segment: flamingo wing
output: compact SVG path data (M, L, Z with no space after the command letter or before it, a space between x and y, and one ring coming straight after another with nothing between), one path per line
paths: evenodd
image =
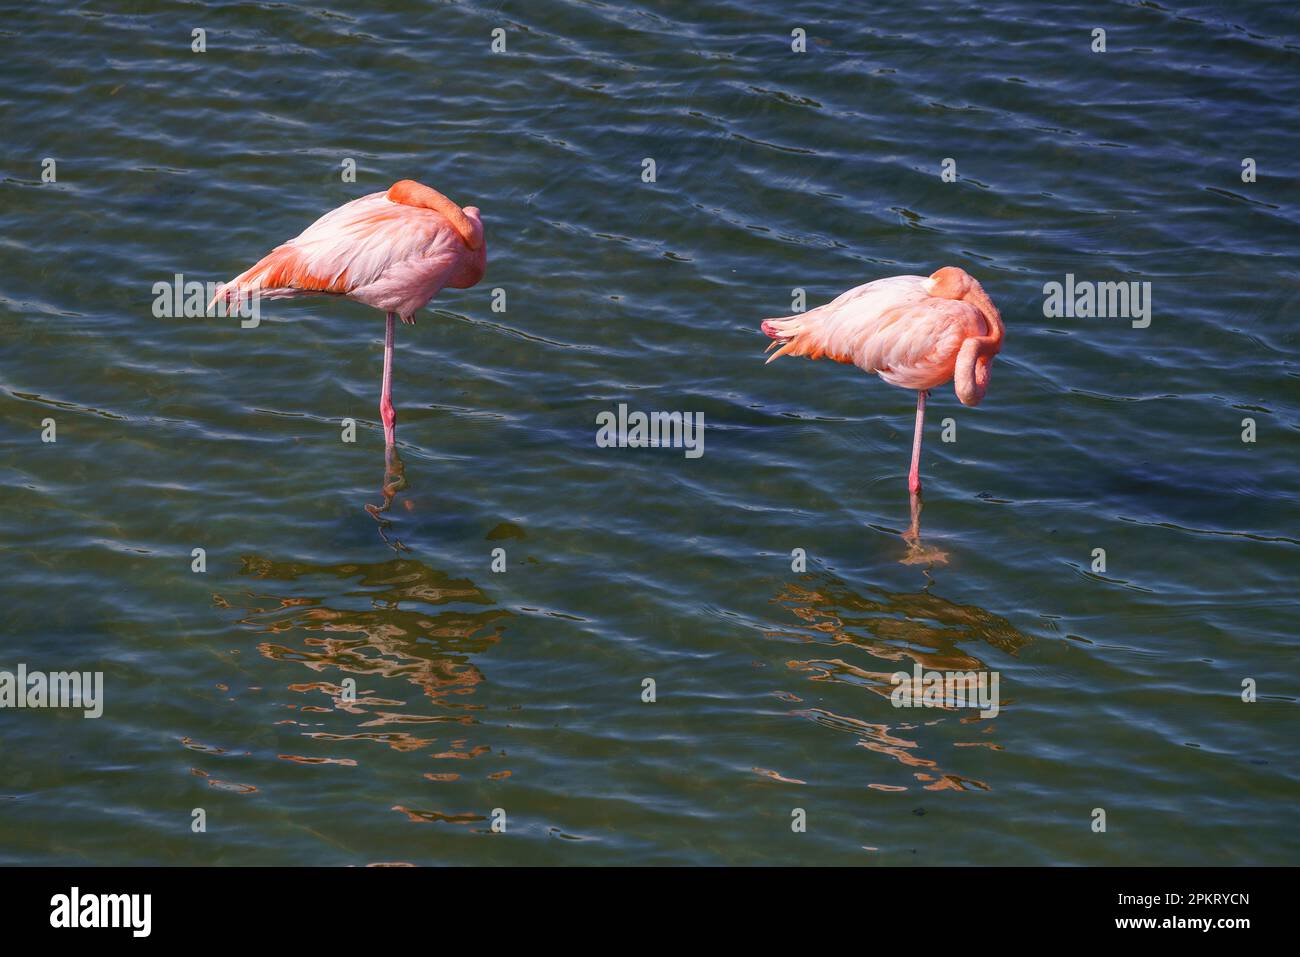
M929 389L952 379L957 358L965 339L986 332L984 320L977 308L966 302L931 297L918 302L896 307L881 314L875 321L871 333L863 337L857 353L856 364L865 370L875 372L887 383L910 389Z
M817 359L826 356L840 362L857 363L859 347L874 329L874 319L887 311L923 301L928 295L922 285L926 277L914 276L898 276L873 281L848 290L829 303L800 314L782 318L765 320L762 324L763 331L781 344L781 348L766 361L770 362L784 353Z

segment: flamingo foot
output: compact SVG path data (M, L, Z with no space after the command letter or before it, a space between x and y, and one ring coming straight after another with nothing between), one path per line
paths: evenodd
M908 543L908 551L906 556L899 561L903 564L947 564L947 553L939 549L923 545L920 538L920 517L923 505L919 490L910 495L911 513L911 524L907 531L902 534L902 538Z
M946 552L930 546L923 545L918 539L909 543L908 553L899 563L907 565L924 565L947 564L948 556Z
M382 514L389 511L396 493L407 487L404 464L395 448L391 445L386 448L385 459L385 473L381 492L383 499L382 505L366 504L365 509L377 522L381 539L397 552L410 551L401 541L390 537L388 533L392 526L393 522Z

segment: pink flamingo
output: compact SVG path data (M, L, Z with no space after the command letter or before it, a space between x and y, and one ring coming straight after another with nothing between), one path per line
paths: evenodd
M414 324L414 314L445 287L468 288L478 283L486 270L486 250L480 212L475 206L460 208L443 194L412 180L399 181L386 191L365 195L323 215L298 236L279 246L230 282L219 286L212 302L238 303L253 293L270 299L314 295L340 295L387 312L380 414L384 423L386 448L391 450L395 442L395 413L391 397L391 386L395 317Z
M926 277L906 275L881 279L853 288L826 305L793 316L763 321L761 329L781 347L766 361L788 354L818 358L826 356L876 374L890 384L918 391L916 420L908 487L914 501L912 536L918 535L916 498L921 492L919 465L927 390L951 381L962 405L976 406L985 395L992 361L1001 349L1005 329L999 313L977 280L960 268L947 266Z

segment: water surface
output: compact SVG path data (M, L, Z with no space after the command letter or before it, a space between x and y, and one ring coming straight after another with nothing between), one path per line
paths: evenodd
M5 863L354 864L1109 864L1294 863L1298 841L1295 647L1300 389L1296 344L1300 59L1294 5L942 3L380 4L369 11L284 3L160 5L108 1L15 10L3 18L0 315L0 580L4 581L0 667L105 672L104 717L55 710L0 712L0 861ZM156 281L228 279L329 208L409 176L484 210L490 269L478 288L447 292L398 336L394 388L405 485L376 522L385 468L378 405L383 323L377 312L339 299L268 303L255 330L222 319L154 318ZM926 434L924 536L947 564L905 564L906 472L914 397L846 366L786 359L764 368L759 320L788 313L797 287L814 306L863 281L950 264L970 270L1000 306L1009 331L984 404L971 410L937 389ZM999 673L1001 713L893 708L888 675L915 667ZM597 448L595 418L615 406L704 414L706 451ZM1044 316L1042 286L1065 278L1152 283L1152 323Z

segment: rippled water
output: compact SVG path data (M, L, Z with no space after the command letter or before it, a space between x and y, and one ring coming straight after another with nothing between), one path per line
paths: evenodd
M104 671L104 717L61 710L0 712L0 861L7 863L1294 863L1297 847L1296 643L1300 389L1296 344L1300 59L1295 5L1034 4L754 3L384 5L369 13L286 4L160 5L112 2L10 11L3 19L0 316L0 523L4 612L0 668ZM406 485L376 522L385 467L378 404L382 316L338 299L264 303L262 325L152 315L156 281L228 279L325 210L410 176L484 210L489 274L398 331L394 392ZM866 280L949 264L971 270L1000 306L1009 331L984 404L971 410L937 389L926 432L924 537L948 562L905 565L906 471L914 397L845 366L787 358L764 368L759 319L789 313L795 287L815 306ZM889 675L914 667L998 673L1001 713L893 708ZM618 405L704 414L706 451L597 448L595 418ZM1044 317L1044 283L1082 280L1151 282L1152 320Z

